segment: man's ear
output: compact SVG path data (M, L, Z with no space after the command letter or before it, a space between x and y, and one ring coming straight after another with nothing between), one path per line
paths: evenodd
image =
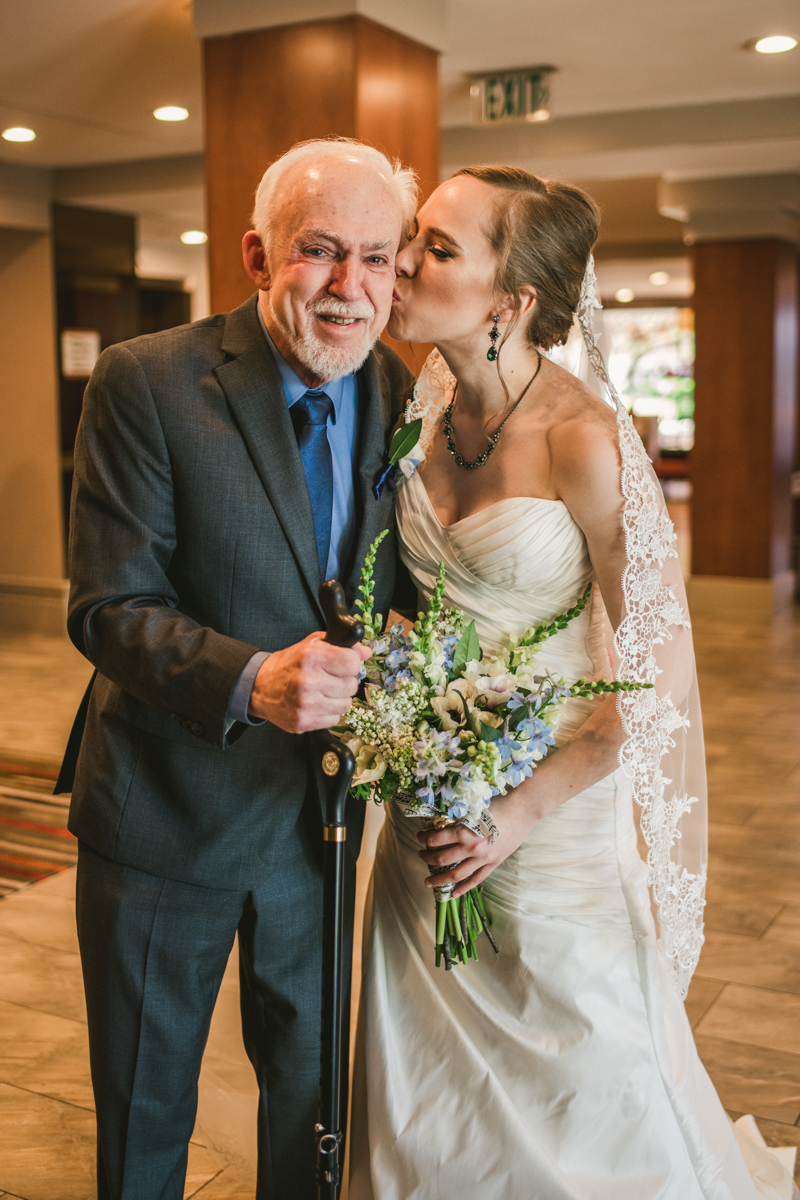
M266 257L261 237L257 232L250 230L244 236L242 244L243 263L247 274L260 290L267 290L269 283L269 274Z

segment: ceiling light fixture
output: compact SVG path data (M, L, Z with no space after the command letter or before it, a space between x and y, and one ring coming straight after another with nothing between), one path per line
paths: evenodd
M629 288L621 288L615 292L615 298L617 302L627 304L634 300L635 294L633 290Z
M157 120L171 122L177 122L186 120L190 114L186 108L179 106L163 106L153 110L153 115Z
M783 53L797 47L797 40L789 36L778 35L765 37L758 40L754 44L754 48L758 53L767 54Z
M526 115L526 120L532 122L540 122L550 120L550 109L546 107L539 107L534 111Z
M2 138L9 142L23 143L35 140L36 135L33 130L26 127L9 127L2 132Z
M180 234L180 239L183 244L190 245L199 245L204 244L208 241L208 236L204 231L196 230L188 230Z
M649 275L649 282L655 286L664 286L670 282L670 276L668 272L664 271L655 271Z

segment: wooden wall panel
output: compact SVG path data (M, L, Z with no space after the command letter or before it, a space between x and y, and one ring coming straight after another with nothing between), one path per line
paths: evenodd
M211 305L213 311L226 311L243 302L254 289L241 264L241 239L250 225L255 190L266 167L298 141L331 136L355 136L355 44L351 20L318 22L258 31L204 40L206 151L206 191Z
M696 439L692 457L693 500L692 509L693 574L769 578L789 568L789 477L794 426L796 362L796 252L789 244L775 239L701 243L694 246L696 349Z
M307 23L206 40L204 44L208 245L212 310L222 312L238 305L251 293L252 286L241 265L240 240L249 226L255 189L266 166L298 141L331 136L355 137L366 141L417 170L425 198L437 186L439 166L438 57L436 52L362 17ZM416 373L431 347L409 347L385 338Z

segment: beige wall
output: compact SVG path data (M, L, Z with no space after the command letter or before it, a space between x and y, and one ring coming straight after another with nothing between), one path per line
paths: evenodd
M0 631L64 633L64 559L62 543L54 302L51 241L48 233L0 227L0 469Z

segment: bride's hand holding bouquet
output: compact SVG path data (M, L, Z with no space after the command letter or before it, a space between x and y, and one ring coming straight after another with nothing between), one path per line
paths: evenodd
M563 704L570 698L599 696L641 689L637 683L578 680L572 683L554 677L537 663L542 643L562 630L585 610L591 591L591 582L569 610L512 638L494 655L483 655L475 627L458 609L444 609L445 569L442 563L427 609L407 633L400 623L383 632L381 615L374 612L372 575L376 550L386 531L372 545L363 566L357 604L365 624L365 644L373 651L364 668L364 688L335 730L355 754L356 766L352 789L359 798L397 803L407 816L426 818L426 830L419 835L437 904L436 960L447 965L477 957L476 938L487 929L488 916L478 885L520 844L534 823L548 811L547 785L531 797L528 790L534 770L555 746L555 731ZM489 809L495 797L502 797L501 836ZM574 783L576 792L586 785L580 777L587 768L580 755ZM552 808L563 799L563 779L557 796L550 797Z

